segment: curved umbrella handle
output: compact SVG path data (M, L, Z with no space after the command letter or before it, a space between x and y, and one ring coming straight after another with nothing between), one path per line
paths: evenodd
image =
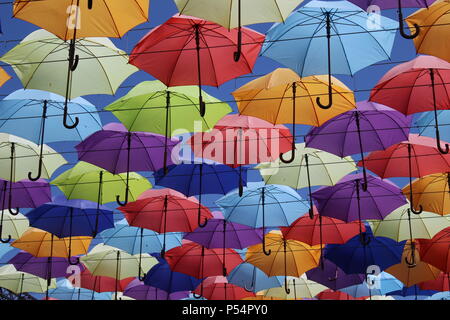
M415 210L413 206L412 202L410 202L410 208L411 212L417 215L421 214L423 211L423 207L420 203L419 206L419 210ZM411 186L410 187L411 189Z
M443 154L449 154L450 150L449 144L447 142L445 145L445 149L441 147L440 133L438 127L436 130L436 137L437 147L440 153Z
M406 39L413 39L417 37L420 33L420 27L418 24L414 23L415 32L410 34L411 35L406 34L404 28L404 22L402 9L401 5L401 1L399 1L398 15L399 23L399 30L402 37Z
M296 133L296 128L295 124L296 120L296 101L297 83L293 81L292 86L292 95L293 93L292 102L292 117L293 115L292 122L293 126L292 135L292 151L291 156L288 160L284 159L284 155L280 154L279 158L283 163L288 164L292 163L295 159L295 151L296 147L295 143Z
M8 238L5 240L1 238L2 231L3 229L3 225L0 225L0 242L5 244L10 242L12 238L11 235L8 235Z
M408 257L405 257L405 263L407 264L408 268L412 268L416 267L416 264L414 255L412 255L411 258L411 260L408 259Z
M72 125L69 125L68 122L68 101L66 101L65 104L64 109L63 124L65 128L69 129L73 129L77 127L79 123L79 118L77 117L75 117Z
M88 8L90 11L93 7L93 0L88 0Z
M192 293L194 298L197 299L199 299L203 297L203 280L201 284L200 294L198 295L194 292Z
M200 228L202 228L206 227L207 223L208 223L208 219L205 218L205 221L202 225L201 220L201 205L199 202L198 217L198 224Z
M117 195L116 197L116 201L119 206L125 206L128 202L128 187L126 190L125 200L123 203L120 199L120 195Z
M245 282L243 287L245 291L253 293L254 287L255 289L253 282L252 283L250 287L247 287L247 285Z
M328 109L332 107L333 101L332 85L331 76L331 21L330 12L326 12L326 25L327 39L328 61L328 104L325 105L321 103L321 101L320 97L317 97L316 100L317 105L322 109Z
M285 292L288 294L290 294L291 291L288 287L287 275L286 277L285 275L285 283L284 288L285 286Z
M267 256L271 255L272 250L270 248L268 251L266 250L265 237L263 238L262 247L263 253Z
M71 58L69 62L70 64L70 69L72 72L76 70L78 66L79 62L79 55L75 55L72 57Z
M312 221L314 218L314 212L312 208L310 208L309 211L309 216Z
M43 159L42 158L42 149L41 147L41 152L39 160L38 168L38 172L36 177L33 177L31 172L28 173L28 179L31 181L35 181L39 180L42 174Z
M80 259L79 257L75 257L75 261L76 262L72 261L72 257L68 257L68 263L71 265L78 265L80 263Z
M284 159L284 154L280 154L279 159L280 157L281 162L284 162L282 163L288 164L292 163L295 159L295 151L294 153L295 145L293 149L292 148L291 156L288 160Z
M9 207L8 210L11 215L15 216L19 214L19 208L17 208L13 209Z
M333 97L331 83L330 81L329 85L328 100L329 98L328 104L322 104L321 102L321 98L319 97L316 98L316 102L318 106L322 109L326 109L324 110L331 108L331 107L333 103Z
M142 277L139 273L138 277L139 281L144 281L144 280L146 276L145 272Z

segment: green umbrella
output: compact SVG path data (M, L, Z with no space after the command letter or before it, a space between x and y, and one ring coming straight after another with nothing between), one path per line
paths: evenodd
M40 29L30 34L15 47L5 54L0 60L11 65L26 89L36 89L53 92L66 97L66 105L68 100L82 95L99 94L115 94L121 83L138 69L128 63L128 57L125 52L119 49L107 38L84 38L76 40L76 55L80 57L75 70L68 70L67 52L71 44L62 40L45 30ZM74 128L79 123L76 117L73 125L67 125L67 108L65 108L64 124L68 128Z
M352 172L357 170L356 164L351 157L342 158L327 152L312 148L307 148L304 143L295 144L295 151L294 162L290 163L284 163L281 159L268 163L263 163L257 166L266 184L278 184L290 186L295 189L299 189L308 187L310 195L310 208L313 208L311 196L311 186L329 186L334 185L343 177Z
M33 173L38 172L38 176L49 180L51 176L60 166L67 164L67 162L61 155L51 148L46 145L38 145L30 141L10 134L0 133L0 178L15 182L25 179L29 179Z
M126 198L135 201L140 194L146 190L152 188L151 183L145 178L138 174L133 172L129 173L129 183L127 188L127 174L120 174L114 175L97 166L82 161L77 163L74 167L61 174L51 182L54 185L58 186L68 199L83 199L88 200L102 204L115 201L120 193L127 189Z
M17 271L13 265L9 264L0 268L0 287L5 288L19 295L26 292L41 293L46 292L47 288L47 280L25 272ZM56 282L53 278L48 288L56 288Z

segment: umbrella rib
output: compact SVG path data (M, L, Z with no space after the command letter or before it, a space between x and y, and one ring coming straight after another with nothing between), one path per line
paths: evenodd
M112 24L113 22L114 29L115 29L117 33L116 33L119 38L121 38L121 36L120 32L117 27L116 20L113 15L107 3L107 1L103 1L104 4L111 18ZM137 2L135 1L134 1L135 3Z

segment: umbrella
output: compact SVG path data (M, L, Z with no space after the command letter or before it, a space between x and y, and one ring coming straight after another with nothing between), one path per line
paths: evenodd
M300 78L294 71L284 68L278 68L273 72L249 82L232 93L237 102L238 107L240 114L258 117L275 124L286 123L293 123L293 145L296 137L295 128L295 124L301 124L319 126L328 120L355 107L353 92L341 82L333 77L333 85L331 90L335 96L335 107L331 110L326 110L317 107L313 98L327 93L328 89L328 84L325 76L315 76Z
M428 54L434 56L450 61L450 56L448 52L448 48L445 42L439 40L448 36L448 24L449 20L448 13L450 9L450 3L446 0L434 2L429 8L420 10L409 16L406 20L409 27L417 25L421 26L422 31L414 40L414 42L417 52L423 54Z
M124 213L128 223L132 226L149 229L163 234L163 244L161 254L164 255L166 249L166 232L190 232L196 229L199 223L198 215L206 220L212 217L209 209L203 206L192 197L188 198L176 191L169 189L159 189L157 190L149 190L143 193L137 200L119 208Z
M446 228L438 233L431 239L419 239L419 249L421 260L430 264L437 268L446 273L450 273L450 266L449 249L450 243L449 239L450 235L450 228Z
M436 137L435 124L435 117L434 113L430 112L425 112L423 113L419 113L418 116L414 122L414 127L416 127L420 135L432 137ZM448 127L450 120L450 110L438 110L437 113L438 118L438 122L441 127ZM440 133L440 138L445 141L450 141L450 130L441 130Z
M419 284L420 289L425 290L433 290L445 292L446 291L450 291L450 274L448 273L440 272L437 278L432 280L425 281Z
M129 171L156 171L169 161L169 164L173 164L172 159L164 160L161 156L172 151L178 142L178 140L172 139L169 141L163 136L142 132L129 132L122 124L108 124L102 130L90 136L75 147L78 152L78 159L96 165L115 174L126 172L127 176L126 180L127 184L126 189L129 190ZM128 201L126 196L124 203L117 199L119 205L125 205Z
M238 286L243 287L247 291L257 292L274 287L278 287L282 286L283 282L283 278L279 276L274 276L270 277L265 274L262 270L253 265L246 262L242 263L233 269L228 276L228 282Z
M209 300L240 300L247 297L252 297L256 295L252 292L249 292L238 286L228 282L227 278L223 276L212 276L214 277L209 277L202 281L202 283L193 291L195 295L199 295Z
M288 127L280 125L273 125L266 121L253 117L236 114L231 115L227 115L217 122L212 130L206 133L197 133L188 141L196 156L209 159L235 167L239 166L239 188L241 196L243 191L242 172L242 165L251 164L256 164L261 162L272 161L278 158L280 154L291 150L292 141Z
M239 61L242 49L242 26L252 24L272 22L284 22L288 16L303 0L266 0L255 2L251 0L239 0L211 2L207 0L174 0L181 14L193 16L216 22L226 28L231 29L238 28L238 39L237 50L233 56L235 61Z
M373 152L364 159L368 169L377 174L382 178L393 177L409 177L410 186L412 184L412 177L422 177L433 173L448 172L450 165L450 155L441 153L436 146L436 141L432 138L411 134L407 140L394 145L383 151L379 151ZM423 207L419 205L417 211L413 205L418 203L413 197L413 192L411 187L409 191L410 210L414 213L419 214L423 211Z
M0 229L0 243L9 243L13 239L17 239L28 229L29 225L27 218L23 214L19 213L15 215L10 213L5 210L1 210ZM2 239L2 234L8 234L7 239Z
M223 209L225 219L229 221L238 223L255 228L261 228L265 232L266 223L270 227L288 226L300 216L307 212L309 208L304 204L302 199L298 193L289 187L281 185L269 185L265 186L259 186L245 189L241 198L237 192L230 193L215 202ZM268 255L271 253L265 249L265 237L262 243L264 254ZM265 214L266 210L269 214Z
M4 85L6 82L12 78L3 68L0 68L0 87Z
M419 112L434 111L436 135L436 143L438 148L441 153L445 154L449 153L449 147L447 143L444 150L441 145L437 110L443 110L447 109L450 102L450 97L448 93L450 90L450 63L432 56L420 56L410 61L400 64L390 70L382 77L374 88L371 93L370 100L387 105L407 115Z
M153 287L146 285L138 285L132 286L130 285L123 293L123 295L133 298L137 300L180 300L189 297L189 292L186 291L176 292L170 294L158 288Z
M324 253L324 257L334 263L343 270L346 274L359 273L368 275L373 273L371 266L377 266L382 270L400 262L404 246L406 241L399 243L391 239L382 237L374 237L370 228L366 228L366 237L371 240L363 243L362 244L359 236L355 236L343 245L335 244L330 244L325 247Z
M31 292L42 293L46 291L46 280L43 279L25 272L17 271L13 265L6 265L0 268L0 286L9 290L19 295L26 292ZM56 288L56 283L54 278L51 282L50 288Z
M393 291L395 291L403 289L403 283L390 274L386 272L381 272L376 275L368 275L366 280L362 283L344 288L340 290L356 298L369 297L369 298L365 300L371 300L377 296L382 296Z
M37 181L32 175L32 172L38 171L38 176L49 180L51 176L60 166L67 164L67 162L61 155L51 148L43 144L39 146L30 141L10 134L0 133L0 178L15 182L26 179ZM10 193L12 185L10 183ZM25 168L31 171L23 170Z
M265 36L250 29L242 28L242 40L245 45L242 50L242 59L237 62L226 58L234 52L235 41L238 30L228 30L212 22L193 17L177 14L164 23L155 28L142 38L132 51L130 58L130 63L149 73L169 86L198 85L199 95L200 115L204 117L206 110L205 101L203 100L202 85L211 85L217 87L227 81L251 72Z
M397 24L395 21L380 15L374 23L369 27L367 12L347 1L334 1L330 2L318 1L311 1L295 11L282 23L276 24L268 31L261 55L268 57L294 70L302 77L313 75L328 74L328 104L323 104L320 97L316 97L316 102L320 108L329 109L333 104L333 82L331 74L343 74L352 75L362 69L380 61L389 59L393 47Z
M433 212L442 215L450 214L450 172L446 173L437 173L424 176L414 181L403 188L403 193L408 197L411 193L411 189L414 189L415 198L410 198L410 201L413 201L413 206L416 207L422 206L423 210Z
M81 288L77 288L73 287L71 283L66 278L57 282L57 288L48 291L48 296L49 294L51 300L56 298L62 300L111 300L111 293L109 292L101 293L97 293L87 289Z
M323 285L306 278L307 277L303 275L302 277L287 277L287 283L285 283L283 287L276 287L268 289L264 291L264 295L267 296L281 298L288 300L297 300L305 298L312 298L328 288Z
M315 297L320 300L362 300L366 297L356 298L344 292L340 291L334 291L330 289L321 292Z
M323 265L312 269L306 272L307 278L323 285L334 290L340 290L347 287L360 284L365 281L366 278L364 274L347 274L338 266L329 260L323 258Z
M0 60L11 65L25 88L30 89L36 89L48 91L65 96L63 124L67 129L74 129L79 123L79 117L72 118L73 124L68 124L68 104L70 99L83 95L96 94L114 94L122 82L137 70L134 66L129 65L125 52L116 48L109 38L85 38L66 42L47 31L40 29L32 33L22 40L18 45L2 56ZM68 62L65 48L69 50L69 60ZM75 43L78 49L75 57Z
M125 189L127 193L126 199L133 201L137 198L139 194L152 187L151 183L147 179L136 173L132 172L128 174L121 174L114 175L94 165L80 161L75 166L61 174L50 183L55 185L65 194L68 199L81 199L88 200L102 204L115 201L121 197L117 194ZM127 186L127 175L129 179L128 189Z
M144 283L149 286L157 288L169 293L184 291L191 291L195 289L202 281L202 279L198 279L189 275L180 272L176 272L171 270L170 266L165 259L160 259L158 264L154 266L149 270L144 279Z
M117 287L118 292L123 292L131 282L136 279L133 277L125 278L121 280L118 280L112 277L104 276L94 276L87 268L80 273L80 288L84 288L92 291L100 293L103 292L114 292Z
M259 244L249 247L246 256L246 262L253 264L264 272L269 276L285 276L285 289L288 294L289 289L287 283L287 276L293 276L297 277L309 270L315 268L319 264L320 254L319 246L310 246L304 243L294 240L283 239L282 235L274 233L269 233L265 236L267 243L267 248L275 253L270 255L266 255L263 245Z
M320 149L342 157L359 153L362 159L364 159L364 153L377 150L383 150L394 144L408 139L410 120L400 113L386 106L366 101L357 102L357 108L340 115L328 121L320 127L312 129L308 134L305 141L307 147ZM367 178L366 167L363 162L363 171L364 177L363 190L367 189Z

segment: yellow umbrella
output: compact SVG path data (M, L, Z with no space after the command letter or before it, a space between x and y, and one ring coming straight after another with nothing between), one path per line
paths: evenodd
M72 256L86 254L92 239L92 237L81 236L73 237L59 238L48 232L35 228L29 228L20 238L11 243L12 246L25 251L36 257L56 257L69 258Z
M318 266L320 258L320 246L311 246L296 240L285 240L280 233L272 231L265 236L266 250L272 254L266 255L263 251L263 245L259 244L249 247L246 256L246 262L250 263L257 267L269 276L285 276L285 290L288 294L289 289L287 285L287 276L291 276L298 277L307 271Z
M419 253L418 244L414 244L412 247L409 240L405 246L404 251L402 255L402 259L400 263L392 266L385 270L388 273L392 275L403 283L407 287L423 282L437 279L441 271L433 266L427 263L420 261L420 257ZM416 265L412 266L407 262L415 259L415 264ZM414 258L413 253L412 249L414 249Z
M439 173L433 174L415 180L412 184L414 192L413 202L413 206L417 208L421 205L425 211L433 212L442 215L450 214L450 173ZM408 198L410 195L410 185L403 188L403 192Z
M448 40L450 36L450 0L441 0L433 3L430 7L421 9L410 16L406 19L411 32L415 32L414 24L421 26L420 33L414 40L415 47L418 53L432 55L448 61L450 62L450 49Z
M328 289L328 287L308 279L304 275L301 277L287 277L287 288L286 284L282 287L270 288L264 291L264 296L269 297L274 297L292 300L297 300L307 298L314 298L318 294L323 291Z
M49 287L50 288L56 288L56 283L55 279L51 279L48 287L47 284L47 280L25 272L17 271L13 265L9 264L4 266L0 268L0 287L5 288L19 295L26 292L42 293L47 291Z
M127 31L140 24L148 21L149 0L93 0L47 0L43 1L27 0L15 0L13 6L13 17L30 22L51 32L63 40L69 40L74 38L95 37L122 37ZM92 8L88 9L89 2L93 3Z
M8 243L12 239L18 239L29 227L29 222L27 218L23 214L19 213L14 215L7 210L0 210L0 242L4 243ZM2 236L6 236L7 238L5 241Z
M3 86L6 82L12 78L3 68L0 68L0 87Z

